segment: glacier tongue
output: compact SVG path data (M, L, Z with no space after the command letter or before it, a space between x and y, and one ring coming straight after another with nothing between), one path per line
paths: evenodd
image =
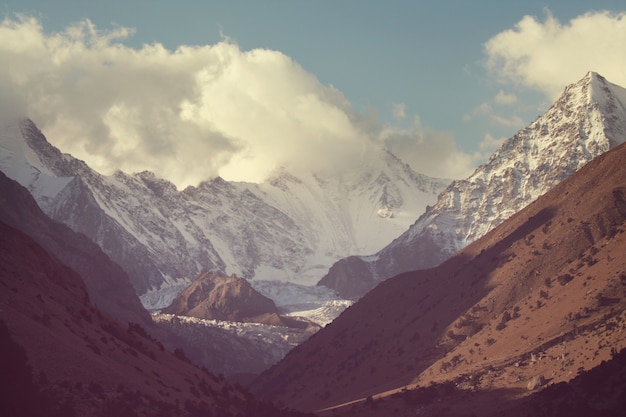
M255 289L265 296L274 300L281 313L291 317L301 317L311 321L323 327L334 319L344 310L352 304L352 301L343 299L334 291L326 287L302 285L301 284L271 281L260 281L254 280L250 283Z

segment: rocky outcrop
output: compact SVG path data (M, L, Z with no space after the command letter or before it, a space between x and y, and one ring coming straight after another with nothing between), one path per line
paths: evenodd
M535 375L527 384L527 388L529 391L533 391L538 389L542 387L546 384L546 380L544 376L542 375Z
M227 276L214 272L208 272L200 275L184 290L175 298L171 305L164 309L161 313L193 317L204 319L210 319L245 322L257 322L267 324L281 325L284 323L279 316L276 306L273 301L257 292L245 279L234 276Z

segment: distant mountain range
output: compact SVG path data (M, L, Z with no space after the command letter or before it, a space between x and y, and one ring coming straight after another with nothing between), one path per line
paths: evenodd
M345 298L358 298L382 281L403 272L436 266L501 223L571 175L594 158L626 140L626 89L609 82L597 73L589 72L583 79L565 88L561 96L546 113L510 139L467 179L454 181L439 196L436 203L428 208L406 231L384 248L370 256L352 256L336 262L318 284L335 290Z
M311 285L317 281L334 261L351 254L377 250L401 233L436 197L449 181L430 178L415 172L393 155L382 150L375 164L366 164L359 172L347 172L340 177L323 177L312 173L305 177L296 177L282 169L262 184L230 182L217 178L180 191L171 183L149 172L129 175L119 171L108 177L94 171L83 162L53 148L31 120L23 120L4 127L0 134L0 170L29 189L44 212L54 219L89 237L126 271L146 307L161 308L169 305L175 295L201 273L215 271L260 282L267 280Z

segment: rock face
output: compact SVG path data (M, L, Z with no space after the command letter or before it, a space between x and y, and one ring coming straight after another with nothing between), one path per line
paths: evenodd
M336 290L345 297L358 298L378 283L401 272L432 267L437 265L467 245L485 234L585 165L594 158L626 140L626 90L609 82L598 74L591 72L578 82L567 87L561 96L546 113L510 139L467 179L455 181L440 194L436 203L425 212L410 228L382 250L371 256L352 256L335 263L318 283Z
M154 309L168 306L174 295L204 271L217 271L227 275L234 274L247 279L315 284L333 262L350 254L371 252L379 249L405 230L449 182L417 174L392 154L383 151L354 172L347 172L339 176L323 176L312 173L295 176L280 169L263 184L230 182L217 178L180 191L171 183L147 171L130 175L121 172L105 177L92 170L83 162L54 148L30 120L16 122L0 130L0 170L30 190L45 214L90 238L127 272L135 289L146 306Z
M542 375L537 375L530 380L527 385L527 389L530 391L534 391L543 386L546 384L546 380L544 376Z
M234 276L226 276L216 273L207 272L200 275L184 290L175 298L171 305L164 309L161 313L193 317L204 319L213 319L229 321L250 322L260 322L268 324L282 324L276 306L273 301L254 290L245 279Z

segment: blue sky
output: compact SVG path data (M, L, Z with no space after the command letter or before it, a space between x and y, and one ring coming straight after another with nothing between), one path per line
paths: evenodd
M225 42L235 46L241 54L260 49L277 52L292 60L299 75L292 79L293 71L282 74L286 82L304 82L302 77L313 76L321 85L298 88L284 94L306 95L313 94L342 108L351 119L359 118L357 129L386 142L393 151L404 154L414 169L431 175L461 177L486 158L503 138L509 137L542 113L565 85L578 80L589 70L596 70L614 82L625 86L625 1L586 1L354 1L130 1L0 1L0 14L13 23L17 12L36 17L43 37L51 36L88 19L101 36L124 27L135 30L112 41L133 51L143 51L146 45L160 44L170 53L163 59L171 61L179 46L213 46ZM142 168L140 160L121 155L130 149L154 154L152 165L148 162L146 168L156 170L167 149L176 155L179 163L192 153L169 145L172 134L161 137L159 148L136 139L136 148L116 146L113 138L88 139L75 137L79 133L61 129L60 116L32 108L27 98L19 97L51 141L64 150L80 156L102 170ZM207 169L197 175L182 176L173 165L161 173L182 185L216 174L236 179L255 180L294 154L287 152L275 161L263 156L262 144L249 144L254 128L244 132L221 120L210 124L221 135L198 149L217 155ZM110 103L129 102L112 98L108 104L93 103L110 116L100 129L114 132L112 118L124 111ZM245 57L249 74L272 73L271 64L256 72L252 67L262 61L265 65L277 57ZM596 37L592 42L568 49L577 36L586 37L588 33ZM258 162L262 168L238 178L235 172L245 172L238 164L245 163L248 167ZM298 132L277 122L266 129L286 130L297 136ZM193 128L185 124L190 134L207 135L197 124ZM84 56L70 66L86 71ZM64 98L55 101L75 109L78 105ZM225 84L210 94L227 94ZM510 66L518 60L534 63L526 66ZM595 47L608 49L600 60ZM62 94L58 83L50 94ZM144 135L147 128L138 129L131 134ZM271 107L273 97L270 92L265 102ZM186 101L172 91L172 99ZM241 109L254 112L254 108L242 105ZM232 80L240 85L250 79ZM303 134L313 136L322 134L317 131ZM23 59L12 54L5 59ZM240 107L233 100L233 112ZM517 36L497 36L507 32ZM127 119L119 116L118 125ZM281 147L282 140L271 144ZM492 39L490 51L485 46ZM154 103L147 93L147 103Z

